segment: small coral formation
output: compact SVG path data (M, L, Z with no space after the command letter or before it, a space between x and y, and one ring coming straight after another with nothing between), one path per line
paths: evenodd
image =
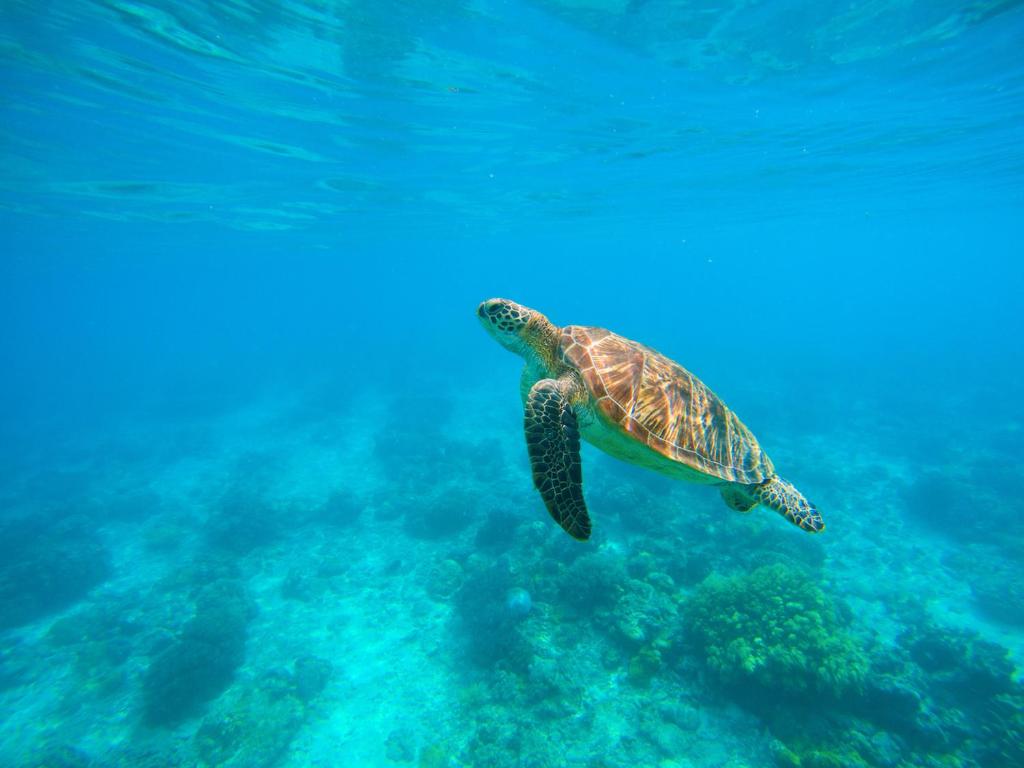
M861 686L868 668L867 657L840 621L836 605L802 572L779 565L763 566L750 574L731 577L711 576L702 583L688 602L685 611L690 638L699 650L710 673L721 684L770 695L806 696L816 694L837 698Z
M83 598L91 589L109 577L111 569L107 551L89 524L83 520L56 520L40 517L20 519L0 525L0 630L23 625L71 605Z
M252 611L242 582L223 579L203 588L196 597L195 615L185 626L179 638L152 660L143 682L143 718L148 725L172 725L197 714L206 703L220 695L233 679L236 668L244 661L246 629Z

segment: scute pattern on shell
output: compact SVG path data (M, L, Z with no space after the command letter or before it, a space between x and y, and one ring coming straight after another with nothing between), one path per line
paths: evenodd
M718 397L690 372L654 350L600 328L568 326L562 329L560 348L563 361L579 370L601 414L631 437L666 457L713 477L746 484L759 483L774 475L773 465L750 431Z

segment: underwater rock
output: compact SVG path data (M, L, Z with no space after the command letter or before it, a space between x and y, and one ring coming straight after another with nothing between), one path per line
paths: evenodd
M645 543L648 554L652 555L658 568L663 571L677 584L688 587L699 583L714 571L714 557L704 549L688 545L681 547L681 543L662 539L653 539Z
M333 673L333 666L330 661L313 656L303 656L296 660L294 667L293 683L296 696L305 703L309 703L323 692Z
M667 701L659 704L658 711L663 720L674 723L686 732L695 732L701 727L701 715L699 710L694 706L688 703L680 701Z
M516 587L508 591L506 595L506 609L510 617L514 620L518 620L526 617L530 612L532 608L532 599L528 591L520 587Z
M204 531L206 540L209 546L237 555L244 555L257 548L266 546L283 537L294 523L293 515L286 514L269 500L267 496L256 488L234 485L221 496L208 518Z
M626 559L620 553L600 550L577 557L569 566L565 568L554 584L556 588L550 599L587 615L592 615L594 611L604 608L610 608L616 603L624 585L628 580L625 564Z
M612 613L612 620L619 637L625 645L634 647L654 638L674 621L678 610L676 601L647 582L629 578L620 589L620 594Z
M215 645L196 640L178 642L154 660L144 679L144 721L151 726L172 725L197 714L205 703L219 695L232 682L235 670L243 660L242 654L232 645Z
M445 496L439 499L423 499L418 503L407 508L403 520L403 529L410 537L426 540L435 540L454 536L467 528L473 520L471 510L477 508L477 504L465 498Z
M100 500L99 504L102 510L101 518L105 520L130 521L141 521L162 515L167 513L162 509L163 501L159 494L147 488L139 489L121 489Z
M348 527L358 522L362 513L362 507L351 493L343 491L339 491L332 494L316 512L315 517L316 521L325 524L338 527Z
M1018 627L1024 627L1024 575L1016 564L1000 557L982 552L973 551L965 554L963 567L959 569L970 586L976 604L983 613L994 620ZM1019 545L1018 551L1024 551L1024 540ZM976 566L979 561L985 562L985 566L981 568Z
M482 666L492 666L501 661L521 671L525 671L540 641L538 634L541 619L531 598L531 610L522 616L518 614L525 606L521 600L510 610L508 603L509 593L516 588L517 578L512 574L508 561L501 560L479 570L481 563L467 564L465 581L454 598L455 615L468 659Z
M31 677L31 670L23 657L14 658L9 649L0 648L0 691L20 686L27 682Z
M983 514L978 513L977 489L970 484L944 472L932 471L921 473L903 490L903 499L908 513L938 533L961 540L986 541L991 535L991 521Z
M629 681L634 685L641 688L648 688L654 678L662 668L662 658L659 650L650 646L644 646L629 661L627 672Z
M240 582L222 580L202 589L196 600L195 615L185 626L179 639L153 659L143 681L143 719L148 725L161 726L173 725L198 713L206 703L221 694L233 680L235 671L244 660L246 629L251 609Z
M922 696L908 680L890 675L880 675L873 672L866 677L863 692L857 703L857 711L885 728L898 732L912 732L916 727L917 719L922 706Z
M32 768L94 768L95 764L86 752L76 747L68 745L52 747L30 764Z
M639 728L642 735L656 747L663 756L669 758L682 756L689 753L693 736L685 731L673 722L660 718L655 710L646 712L641 715Z
M215 768L225 765L235 768L271 768L279 763L304 722L305 711L301 703L295 697L284 694L271 675L257 685L234 688L215 704L203 720L194 737L195 750L205 766Z
M291 566L281 583L281 596L286 599L302 602L310 602L319 594L323 592L324 588L312 571L304 566Z
M443 745L434 743L426 746L420 751L418 762L418 768L446 768L450 765L449 756Z
M145 529L143 533L143 544L147 551L158 554L165 555L179 550L191 534L191 529L183 524L172 520L163 519L152 521Z
M1008 650L995 643L982 639L975 631L928 626L909 634L911 638L908 648L912 660L929 674L929 686L945 688L959 701L987 698L1013 689L1014 666L1008 657Z
M1002 694L993 698L983 709L981 721L981 731L983 735L980 745L979 763L986 768L1001 768L1005 766L1024 766L1024 685L1017 684L1013 692Z
M804 573L779 565L761 567L752 573L728 578L713 575L704 581L685 605L686 623L690 631L689 638L702 655L707 669L719 683L731 689L744 703L756 705L778 700L779 696L806 697L817 693L834 699L861 688L868 668L867 657L841 623L837 606Z
M475 545L479 549L507 550L515 541L515 531L518 525L524 521L523 517L508 510L500 509L491 511L480 525L475 536Z
M416 745L414 732L407 728L399 728L391 731L388 736L386 742L386 755L388 759L397 762L412 762L416 756Z
M57 520L40 517L36 519L26 518L0 525L0 630L23 625L76 603L110 575L111 569L108 552L91 527L85 521Z
M464 577L463 567L457 562L449 557L433 565L428 572L425 584L426 591L431 598L440 602L448 600L458 592L462 585Z
M879 731L872 735L865 751L865 756L870 764L879 766L883 768L896 768L902 760L902 751L899 744L893 735L885 731Z

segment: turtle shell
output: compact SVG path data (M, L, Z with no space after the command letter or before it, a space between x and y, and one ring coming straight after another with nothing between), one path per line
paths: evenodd
M560 353L563 361L578 370L592 395L596 411L614 428L665 457L712 477L745 484L758 483L774 475L773 465L751 432L723 402L693 374L660 353L604 329L580 326L567 326L561 330Z

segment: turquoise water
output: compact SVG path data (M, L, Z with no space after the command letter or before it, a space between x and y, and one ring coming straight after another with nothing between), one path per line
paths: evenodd
M1024 766L1024 550L1021 290L1024 286L1024 8L1014 2L672 2L665 0L202 2L54 1L0 5L0 765L33 768L334 767L824 768ZM582 446L583 489L594 530L588 542L575 542L552 521L532 483L518 386L522 362L487 336L475 309L491 296L511 297L561 325L599 325L655 348L695 373L742 418L782 474L818 506L828 530L810 536L770 510L730 511L715 488L676 481Z

